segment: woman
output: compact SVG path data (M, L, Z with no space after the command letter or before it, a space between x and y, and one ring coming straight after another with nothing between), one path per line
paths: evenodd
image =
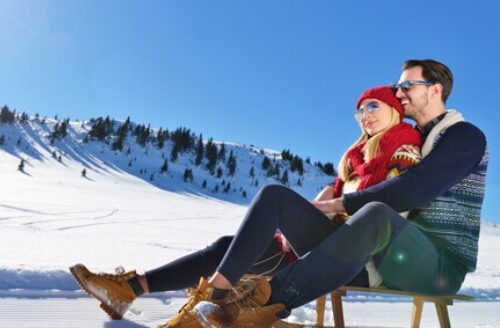
M119 272L115 275L92 273L79 263L69 269L79 283L87 292L101 301L101 307L115 319L121 318L136 297L149 292L184 289L195 285L198 279L202 277L198 287L181 310L162 327L200 327L203 321L215 326L244 326L245 322L252 321L252 325L268 326L285 307L281 303L269 303L271 296L271 284L264 279L259 280L256 287L245 296L237 293L233 287L245 273L273 274L289 264L284 257L286 249L290 248L301 258L339 228L347 217L343 215L343 220L326 212L328 200L350 191L364 189L403 172L419 160L420 135L408 124L402 122L403 110L392 89L384 86L366 90L357 101L355 117L361 126L362 135L344 155L339 163L339 175L334 185L324 188L313 202L309 202L288 188L276 185L265 186L255 197L236 235L223 237L205 249L184 257L141 275L131 272ZM342 284L349 283L364 286L378 284L375 269L368 277L362 266L369 261L366 257L361 267L357 266L343 276ZM205 309L218 306L222 317L210 318ZM278 228L287 239L278 236L279 243L274 242L274 235ZM195 307L201 300L210 301L209 307ZM261 316L255 316L256 307ZM220 320L227 322L221 325Z

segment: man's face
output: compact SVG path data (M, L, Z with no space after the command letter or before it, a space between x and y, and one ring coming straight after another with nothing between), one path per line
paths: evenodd
M400 87L396 93L396 97L400 99L401 104L404 110L405 116L417 120L424 112L429 103L428 85L412 85L410 89L406 92L403 92ZM403 71L401 75L398 83L401 83L405 81L425 81L422 75L422 67L417 66Z

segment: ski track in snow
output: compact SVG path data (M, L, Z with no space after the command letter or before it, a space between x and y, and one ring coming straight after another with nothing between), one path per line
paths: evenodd
M28 226L31 225L41 224L55 222L59 222L63 221L66 222L71 221L92 220L98 220L110 217L117 213L120 210L116 209L115 210L111 210L108 214L103 215L94 217L90 217L80 218L82 217L76 218L72 218L52 219L38 220L25 223L23 224Z

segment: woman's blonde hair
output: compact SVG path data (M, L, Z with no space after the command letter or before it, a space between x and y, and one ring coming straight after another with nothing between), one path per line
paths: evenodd
M364 142L366 142L362 150L364 157L364 161L367 162L377 156L379 152L379 147L380 141L385 132L392 127L400 123L400 114L393 107L389 106L391 110L391 119L387 128L379 132L372 136L369 136L367 132L364 128L361 122L359 123L361 128L362 134L349 148L344 154L341 159L338 166L338 170L339 176L343 181L347 181L349 177L353 170L349 163L347 156L349 150Z

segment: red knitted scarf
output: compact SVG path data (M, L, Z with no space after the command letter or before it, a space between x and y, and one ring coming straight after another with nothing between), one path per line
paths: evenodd
M374 158L368 162L364 163L364 155L362 151L365 144L364 142L350 149L347 153L347 157L350 165L353 169L351 176L360 178L361 182L358 186L357 190L362 190L381 182L385 180L388 173L387 167L395 151L403 145L408 144L421 147L421 136L410 124L402 122L398 124L386 131L380 140L379 149L379 154ZM334 190L334 198L342 196L342 189L344 182L340 177L336 178Z

